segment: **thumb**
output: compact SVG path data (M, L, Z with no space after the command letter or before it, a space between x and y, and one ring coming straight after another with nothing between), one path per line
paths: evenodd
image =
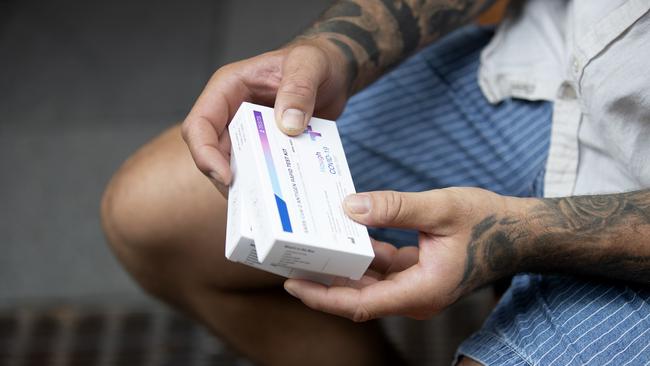
M432 232L434 227L441 225L448 224L453 217L455 204L453 198L443 190L433 190L424 192L407 192L385 191L368 192L350 195L345 198L343 202L344 209L350 218L364 225L379 227L389 227L411 229L426 232Z
M275 115L278 126L285 133L291 135L298 135L303 133L314 111L317 90L326 77L328 72L327 58L323 50L315 46L301 45L292 49L287 56L282 65L282 79L277 94L275 104Z

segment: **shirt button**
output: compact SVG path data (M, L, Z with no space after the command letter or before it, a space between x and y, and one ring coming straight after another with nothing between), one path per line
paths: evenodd
M579 73L580 69L580 62L575 58L573 58L573 64L572 62L573 71L575 74Z

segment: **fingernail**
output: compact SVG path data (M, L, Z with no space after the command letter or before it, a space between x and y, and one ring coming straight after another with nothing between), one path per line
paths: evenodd
M295 109L288 109L283 113L282 120L282 124L285 129L292 131L298 131L302 132L304 128L303 122L304 124L305 113L299 110Z
M355 214L364 214L369 212L371 207L371 203L370 199L367 195L359 194L354 194L347 196L344 200L344 204L349 212Z
M298 297L297 296L295 292L294 289L291 288L291 285L288 285L285 281L284 287L285 291L286 291L291 295L294 297Z

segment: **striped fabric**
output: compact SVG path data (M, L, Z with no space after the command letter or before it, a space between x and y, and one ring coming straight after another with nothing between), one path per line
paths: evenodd
M491 30L469 27L458 31L419 53L352 99L338 123L356 186L358 191L390 189L406 191L418 191L449 186L479 186L505 195L522 196L541 196L545 162L548 151L551 115L550 103L507 100L497 105L490 105L481 93L476 80L480 49L490 40ZM481 330L464 342L459 349L459 354L466 355L486 365L631 365L650 364L650 292L642 287L616 283L594 282L568 277L521 274L515 277L511 286ZM413 232L373 229L370 235L401 245L415 244L417 238Z
M520 275L515 277L512 284L481 330L460 345L459 352L488 365L650 365L650 291L643 287L620 283L605 283L558 276Z
M415 55L362 92L352 98L337 124L341 134L357 191L385 190L418 191L451 186L474 186L513 196L542 195L544 166L548 150L552 109L550 103L509 100L492 106L482 94L477 83L480 50L491 38L492 30L472 27L460 30ZM397 244L415 244L416 234L393 230L373 230L372 235Z

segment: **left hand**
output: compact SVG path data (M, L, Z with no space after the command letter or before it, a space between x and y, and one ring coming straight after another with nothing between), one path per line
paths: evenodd
M311 308L349 318L358 322L391 315L403 315L419 319L428 318L453 303L460 297L498 278L514 273L515 267L514 249L507 240L518 240L525 234L520 203L526 200L503 196L478 188L450 188L417 193L405 193L388 191L362 193L350 196L343 202L346 213L354 220L367 226L406 228L420 231L418 247L397 248L391 244L373 241L375 258L366 274L358 281L338 279L330 288L310 281L290 279L285 282L285 289Z

